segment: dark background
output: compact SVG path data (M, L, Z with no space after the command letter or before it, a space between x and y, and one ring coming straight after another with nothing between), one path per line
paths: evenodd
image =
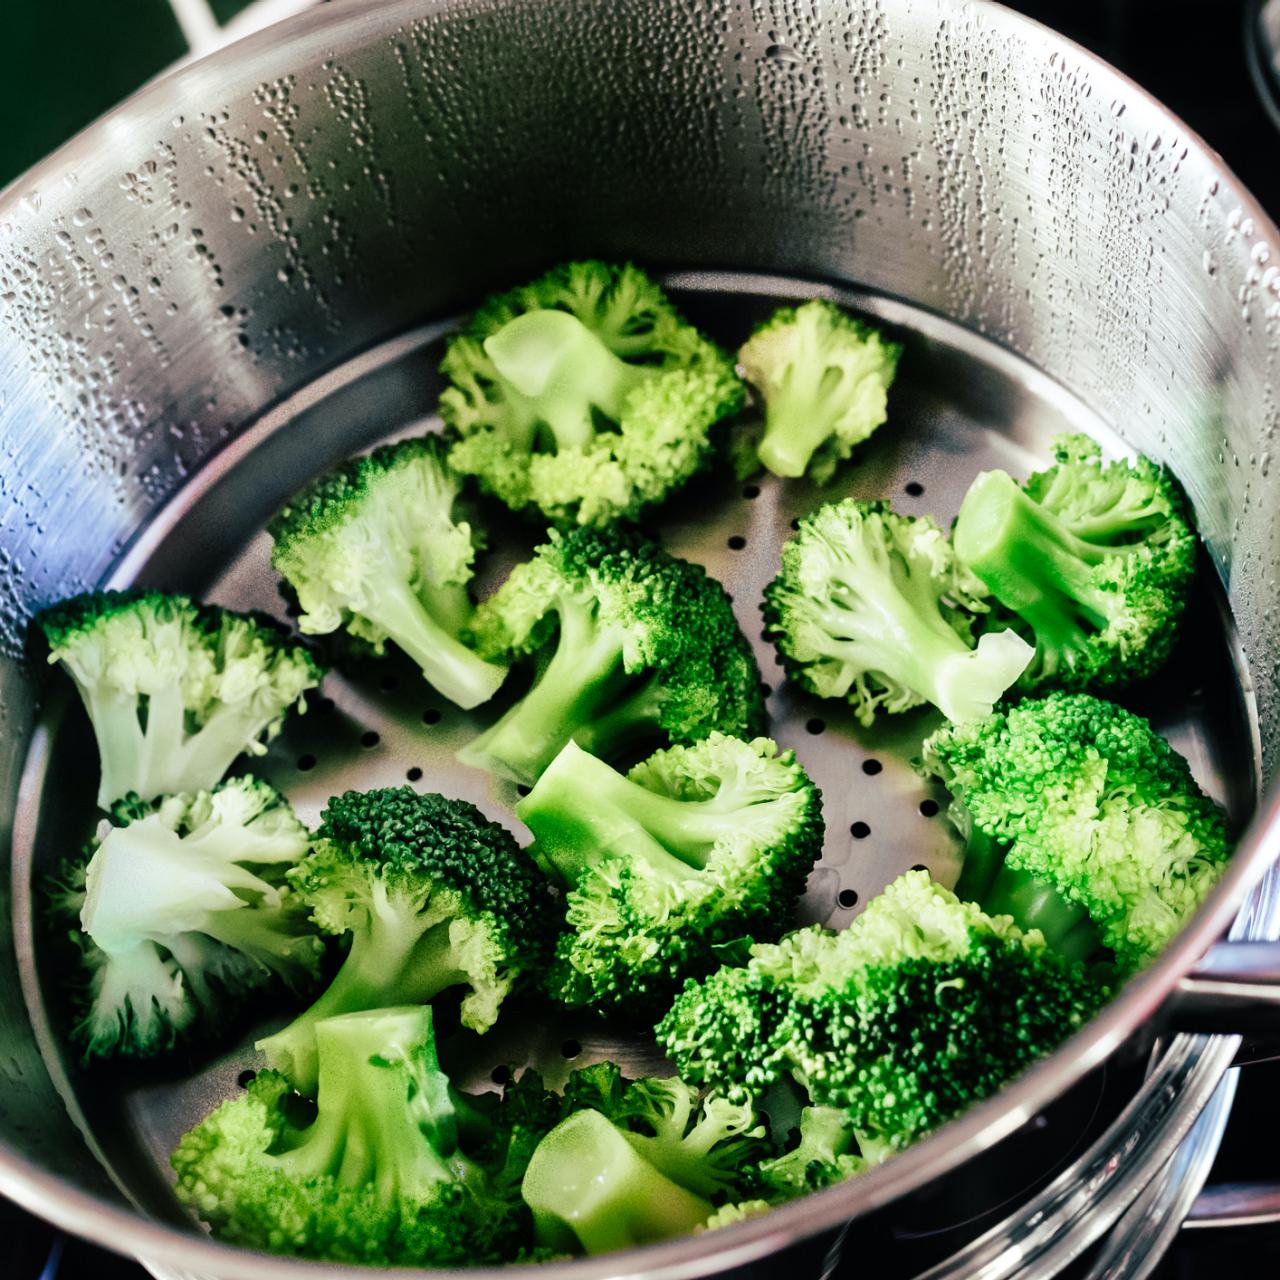
M1251 69L1245 32L1261 7L1259 0L1020 0L1012 5L1079 41L1134 78L1200 133L1274 215L1280 214L1280 138ZM0 0L0 181L2 185L187 51L166 0ZM0 1201L0 1276L13 1280L144 1280L142 1269L78 1241L66 1241L39 1222ZM1235 1112L1213 1176L1214 1181L1280 1181L1280 1063L1244 1070ZM1280 1275L1280 1227L1185 1231L1156 1274L1158 1280L1209 1280L1250 1272L1264 1276ZM214 10L223 22L244 6L246 0L215 0Z

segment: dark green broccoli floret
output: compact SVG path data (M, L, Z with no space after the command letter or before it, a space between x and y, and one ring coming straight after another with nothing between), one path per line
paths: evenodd
M787 928L807 876L823 847L822 798L793 756L763 737L750 743L715 733L698 744L660 751L623 776L570 741L515 810L535 835L532 853L566 888L568 932L562 935L545 985L555 997L571 1005L636 1010L670 998L683 978L704 973L718 963L717 947L740 937L774 940Z
M478 651L488 657L535 654L543 664L532 689L487 731L458 754L460 761L530 786L570 739L601 757L611 758L642 743L695 742L715 731L751 738L763 731L764 705L758 668L722 587L699 567L669 555L646 537L620 530L579 530L563 535L554 533L529 562L517 567L496 594L478 608L473 624Z
M300 1093L313 1092L316 1082L315 1024L323 1018L395 1004L425 1002L451 986L470 987L461 1005L462 1023L480 1032L492 1025L502 1001L519 978L543 960L554 932L545 881L505 828L489 821L470 803L402 788L346 793L329 801L310 854L289 877L321 928L331 934L350 935L350 950L331 984L311 1007L280 1032L259 1042L271 1066L284 1072Z
M729 359L679 316L656 284L637 268L590 261L559 266L531 284L491 299L450 345L440 369L452 384L440 397L441 416L459 435L449 461L514 510L535 509L557 524L600 525L638 513L687 481L710 456L710 428L740 407L746 395Z
M142 803L132 796L118 804L86 851L86 858L68 867L54 903L61 912L75 916L83 934L73 934L81 952L86 980L82 1015L73 1032L87 1059L115 1055L148 1057L221 1026L249 995L270 984L301 990L316 977L324 948L308 925L306 910L286 882L286 874L306 853L310 837L283 797L261 780L237 777L210 791Z
M179 1198L211 1226L216 1237L248 1247L336 1262L413 1266L451 1266L512 1261L527 1239L529 1220L513 1194L492 1186L481 1167L460 1149L457 1103L436 1056L429 1006L377 1010L319 1021L314 1029L318 1050L318 1090L315 1106L291 1094L283 1075L261 1072L242 1097L228 1102L183 1137L173 1155Z
M907 873L889 886L843 934L814 928L797 931L778 944L755 946L746 969L748 981L726 981L723 971L702 984L690 982L658 1028L659 1041L676 1062L682 1078L755 1093L788 1074L807 1089L813 1104L844 1110L854 1130L880 1151L901 1148L997 1089L1055 1046L1094 1012L1105 993L1081 967L1047 948L1039 933L1023 933L1006 917L991 917L932 882L924 871ZM736 1024L754 1025L754 1042L747 1053L730 1035ZM745 1000L755 1004L761 991L767 995L764 1011L738 1007Z
M962 721L986 714L1032 658L1033 649L1012 630L985 635L972 648L970 611L982 609L979 584L960 568L945 535L930 518L896 515L885 503L849 500L822 506L805 518L783 549L781 574L765 588L764 611L767 629L791 678L820 697L847 699L861 723L870 727L878 711L899 712L930 701L951 720Z
M165 794L194 793L215 786L240 753L262 754L293 705L301 709L304 691L318 684L322 674L310 654L269 618L194 604L187 596L147 592L93 592L60 602L36 618L50 646L49 661L61 663L74 680L92 722L102 769L97 802L104 808L131 792L146 800Z
M1090 695L1057 693L1042 699L1026 699L981 721L942 729L924 743L922 769L941 778L953 794L949 815L966 839L965 863L958 891L983 903L988 910L1009 913L1024 927L1041 929L1051 945L1069 955L1088 956L1105 944L1126 969L1153 959L1190 916L1221 875L1231 848L1221 810L1201 792L1186 762L1142 717Z
M781 308L759 326L737 354L744 376L759 389L764 399L765 429L758 451L759 462L776 476L799 477L808 472L817 483L825 483L856 446L887 419L887 394L902 350L900 345L884 341L876 330L829 301L816 299L794 308Z
M838 1108L808 1106L800 1114L798 1140L795 1147L777 1158L762 1162L759 1168L760 1180L771 1196L781 1200L790 1199L845 1180L865 1171L889 1154L889 1148L863 1139L861 1144L847 1113Z
M458 637L473 613L466 587L473 575L474 546L471 527L454 513L461 483L445 463L445 446L438 437L431 436L384 446L332 470L295 495L268 527L275 543L271 562L292 588L302 611L298 626L306 633L325 634L342 628L380 654L389 639L417 663L429 683L456 705L469 709L491 698L506 677L506 665L484 661Z
M1175 640L1195 570L1196 541L1184 500L1171 476L1146 458L1102 464L1098 445L1084 436L1065 436L1056 441L1056 466L1032 476L1023 489L1003 470L980 473L964 499L954 533L956 553L1036 645L1036 660L1023 675L1023 688L1050 684L1077 689L1117 686L1150 675L1164 663Z

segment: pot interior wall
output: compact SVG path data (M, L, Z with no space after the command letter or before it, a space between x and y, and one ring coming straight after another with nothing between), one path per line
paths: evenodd
M0 203L0 835L5 848L43 680L23 646L32 610L103 578L157 509L267 407L373 344L567 255L623 257L691 272L725 267L852 283L943 314L1005 345L1069 389L1134 447L1171 463L1186 485L1231 603L1257 696L1265 761L1276 755L1274 580L1280 546L1270 452L1275 425L1276 272L1247 202L1203 150L1133 89L1008 15L943 3L793 0L617 0L613 3L465 1L344 7L186 70L150 90L11 189ZM99 1167L63 1115L29 1026L11 939L0 950L0 1137L35 1164L90 1190L102 1186ZM29 900L0 903L0 931L25 921Z

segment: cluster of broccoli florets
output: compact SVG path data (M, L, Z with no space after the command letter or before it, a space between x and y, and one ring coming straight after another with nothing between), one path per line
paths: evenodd
M796 926L796 906L825 841L821 796L799 759L769 738L760 672L721 584L628 523L720 458L824 484L885 418L901 347L825 300L777 311L738 352L760 412L735 443L718 430L749 398L734 366L636 267L572 263L489 301L445 353L444 434L384 445L317 478L271 521L272 557L302 632L379 655L394 643L442 696L470 711L528 675L458 759L522 791L513 811L533 836L528 848L469 802L404 787L334 795L310 831L280 793L235 763L260 754L323 674L311 647L276 622L153 591L91 593L53 606L39 618L49 651L77 685L99 747L99 828L51 881L52 908L76 944L73 1037L85 1060L191 1052L268 1011L292 1020L256 1041L263 1069L182 1139L173 1155L179 1198L223 1240L335 1262L412 1266L498 1264L620 1249L728 1226L867 1170L993 1093L1085 1022L1126 978L1153 959L1214 885L1231 850L1222 813L1147 720L1096 695L1156 672L1171 650L1194 570L1196 539L1176 483L1148 460L1105 462L1092 440L1061 439L1054 465L1021 484L1001 471L975 478L952 531L878 501L831 500L799 522L761 607L789 679L816 696L846 703L861 726L929 703L944 719L922 728L918 768L946 785L965 860L954 890L917 868L889 884L843 932ZM441 1068L435 1033L446 993L464 1028L486 1034L515 994L650 1027L679 1076L627 1079L611 1061L579 1068L558 1091L528 1069L497 1094L464 1094ZM543 543L479 604L473 583L488 499L547 522Z

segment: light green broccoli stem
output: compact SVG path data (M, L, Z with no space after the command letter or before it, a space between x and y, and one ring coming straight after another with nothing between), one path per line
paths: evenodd
M651 743L660 720L662 708L662 683L655 677L651 677L575 731L571 740L594 755L617 756L638 743Z
M520 427L536 423L546 424L558 449L587 447L595 437L594 410L613 423L620 421L627 396L655 371L643 366L630 364L616 356L609 347L577 318L565 311L551 309L528 312L511 320L484 341L484 350L512 392Z
M772 474L787 478L797 478L804 475L816 451L836 434L840 423L848 412L848 404L841 386L848 381L847 371L835 365L828 365L807 352L799 352L789 364L780 380L770 387L766 402L765 431L758 450L759 461Z
M653 1243L691 1233L712 1215L712 1205L664 1176L637 1153L626 1137L599 1112L584 1109L569 1117L549 1133L537 1147L522 1181L522 1196L533 1215L538 1243L551 1249L599 1254Z
M961 506L954 533L955 552L1003 604L1023 618L1033 628L1049 670L1056 669L1060 655L1085 648L1091 631L1105 628L1123 603L1118 594L1097 588L1092 571L1110 556L1127 554L1126 547L1099 547L1076 536L1058 517L1024 493L1008 473L994 471L981 473L971 486Z
M324 1019L392 1005L426 1003L446 988L469 980L466 971L460 967L450 939L450 923L447 919L424 930L416 913L392 902L379 884L375 888L368 926L355 930L348 955L326 991L305 1011L278 1033L256 1042L271 1067L284 1073L300 1093L312 1095L317 1087L319 1068L316 1028Z
M599 629L590 603L563 600L558 609L560 628L554 655L529 692L492 726L457 754L460 761L524 785L532 785L568 741L629 694L633 679L624 671L621 635L609 628Z
M373 1187L381 1203L388 1206L399 1200L427 1199L435 1185L455 1178L447 1159L457 1148L456 1122L445 1075L440 1071L432 1033L432 1016L429 1006L384 1009L320 1021L315 1028L318 1065L318 1112L315 1122L300 1132L287 1133L283 1149L272 1154L283 1171L296 1180L332 1177L340 1187Z

